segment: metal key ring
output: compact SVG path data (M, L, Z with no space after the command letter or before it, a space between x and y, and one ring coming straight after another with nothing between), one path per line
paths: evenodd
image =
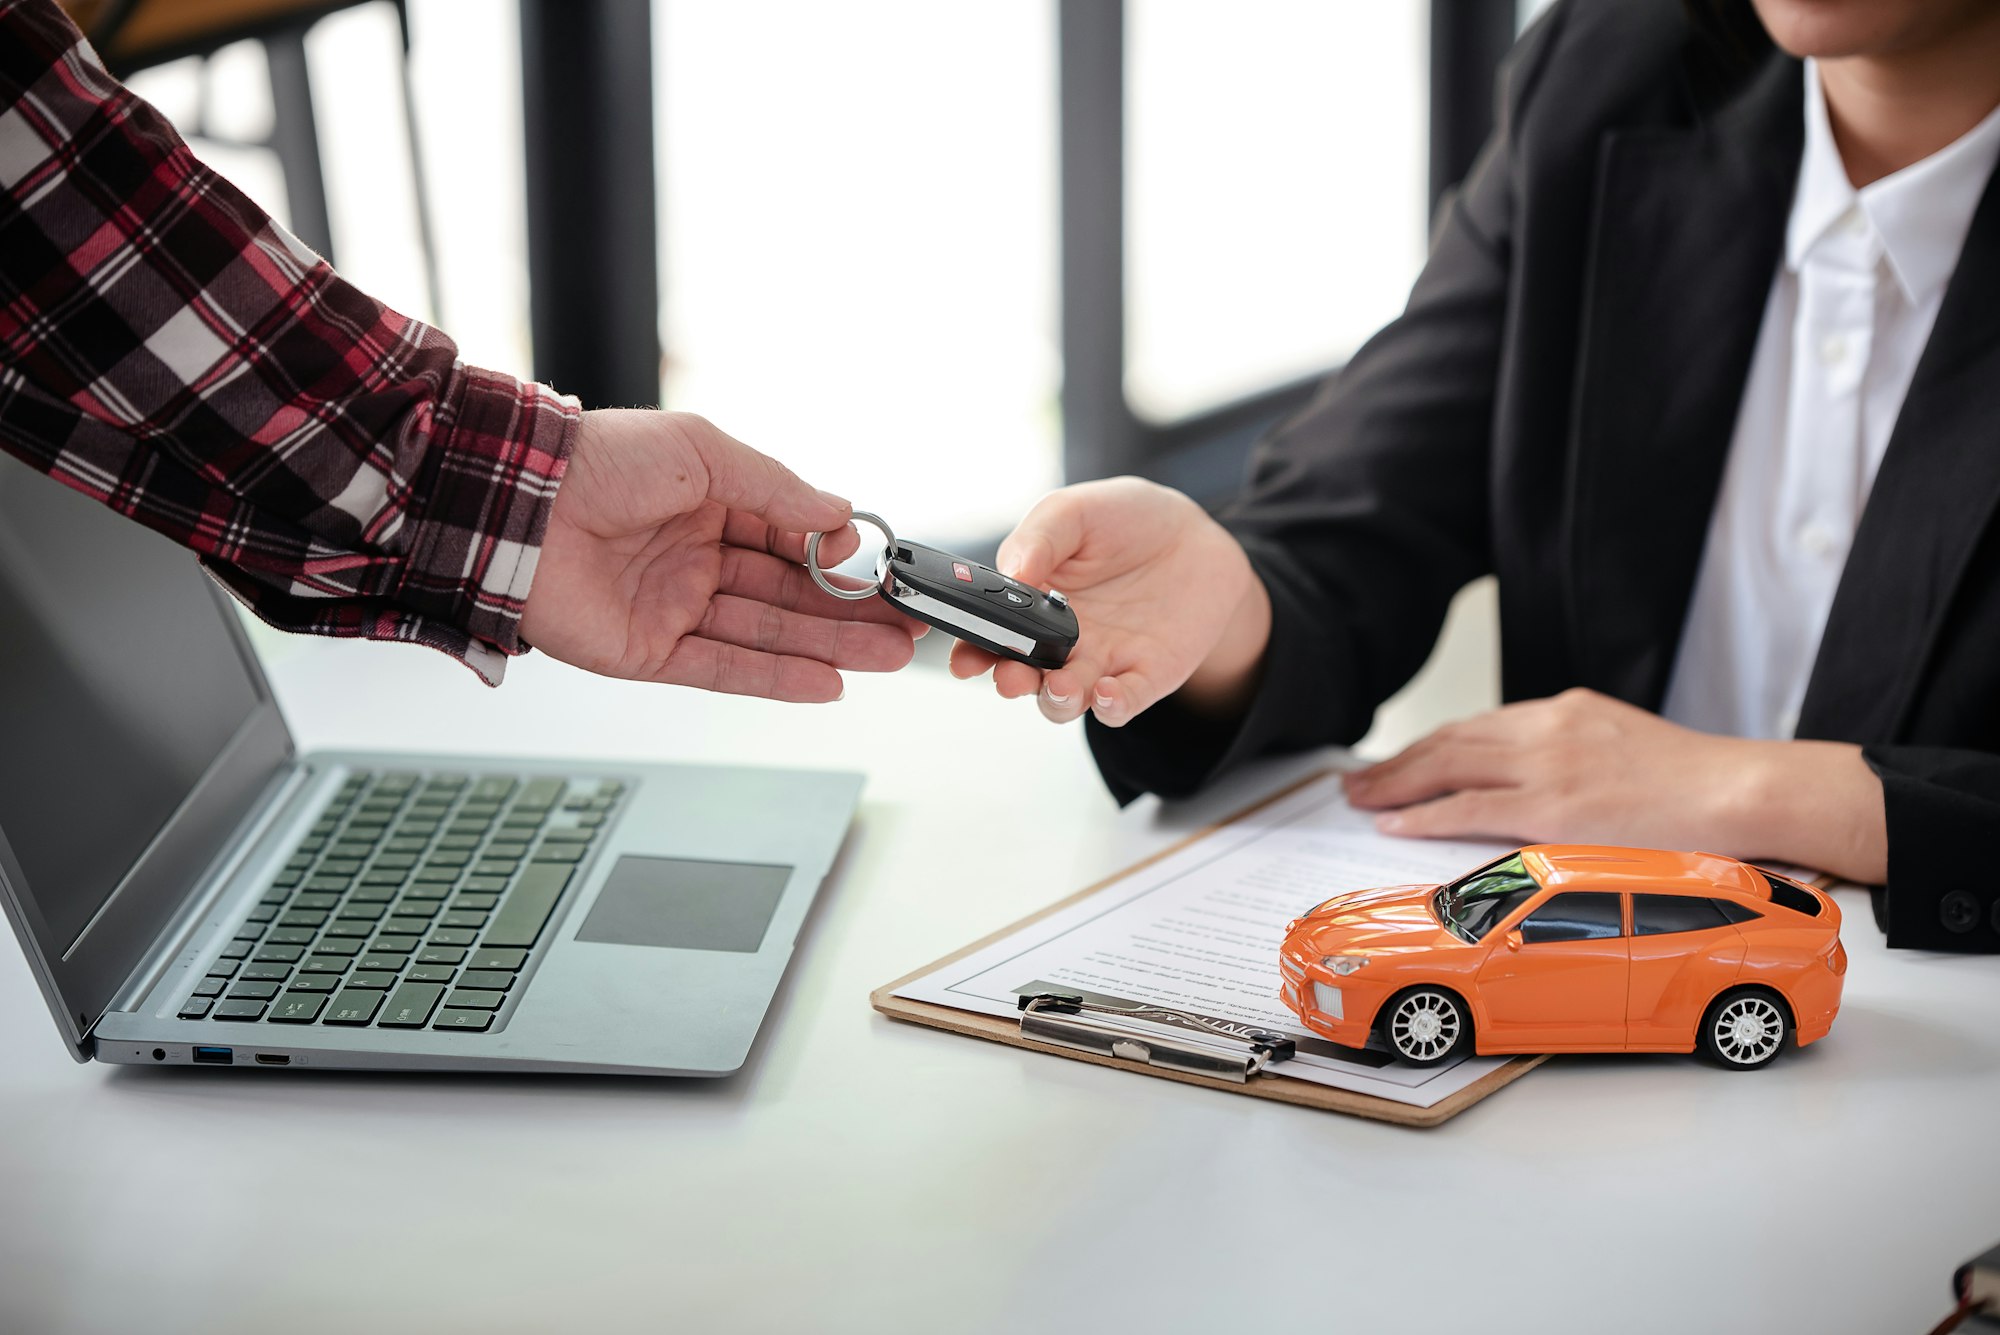
M819 565L818 554L821 541L825 533L815 532L808 536L806 547L806 566L811 577L821 590L842 600L859 601L876 596L877 590L873 585L857 589L844 589L832 583ZM852 519L879 528L885 539L885 554L894 551L896 544L894 533L883 519L872 513L855 510Z

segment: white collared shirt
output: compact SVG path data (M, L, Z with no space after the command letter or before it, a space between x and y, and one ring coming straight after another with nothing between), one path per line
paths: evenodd
M1855 191L1832 136L1816 63L1805 61L1805 139L1783 257L1770 291L1674 669L1661 711L1668 719L1700 730L1753 737L1791 738L1840 576L1880 462L1983 191L2000 157L2000 108L1943 150Z

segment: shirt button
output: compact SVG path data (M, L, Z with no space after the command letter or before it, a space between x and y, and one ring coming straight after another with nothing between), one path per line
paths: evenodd
M1834 333L1823 337L1819 345L1819 357L1822 363L1829 366L1836 365L1845 359L1848 353L1849 341L1845 335Z
M1833 552L1837 538L1826 525L1816 521L1807 523L1800 528L1796 538L1800 548L1808 557L1822 558Z

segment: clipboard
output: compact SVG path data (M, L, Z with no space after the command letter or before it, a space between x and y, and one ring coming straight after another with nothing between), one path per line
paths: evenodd
M893 1019L1135 1073L1316 1109L1419 1128L1439 1125L1548 1060L1548 1054L1517 1055L1471 1084L1426 1108L1274 1074L1268 1067L1282 1058L1268 1036L1233 1025L1242 1032L1217 1032L1214 1022L1181 1014L1184 1027L1209 1031L1190 1035L1189 1041L1162 1046L1155 1032L1120 1034L1114 1010L1055 993L1023 997L1018 1020L986 1015L894 995L898 990L1060 911L1258 811L1332 772L1322 769L1053 904L875 990L869 998L874 1009Z

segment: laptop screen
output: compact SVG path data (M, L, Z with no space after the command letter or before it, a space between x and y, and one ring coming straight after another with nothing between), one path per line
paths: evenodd
M55 961L69 955L266 700L259 680L225 617L230 615L188 551L0 454L0 834L17 867L8 882L33 911L41 953ZM203 822L199 830L209 846L178 849L181 865L206 863L229 833L227 827Z

